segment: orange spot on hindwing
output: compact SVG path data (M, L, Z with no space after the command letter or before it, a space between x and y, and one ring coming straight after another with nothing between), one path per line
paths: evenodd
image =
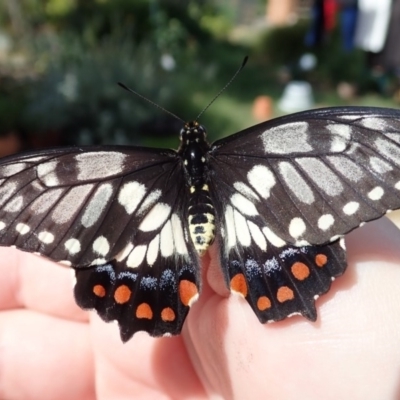
M152 319L153 317L153 312L149 304L145 303L142 303L137 307L136 312L136 317L142 319Z
M161 312L161 319L165 322L170 322L174 321L176 317L173 309L169 307L165 307Z
M114 297L115 301L119 304L123 304L129 301L132 292L129 287L125 285L121 285L115 290Z
M94 286L93 287L93 293L97 296L101 298L105 296L106 295L106 291L103 285L98 284Z
M282 303L286 301L291 300L294 298L294 294L293 290L286 286L283 286L279 288L277 292L277 297L278 301Z
M248 290L245 278L243 274L239 273L232 278L230 282L230 286L231 290L240 294L244 297L246 297L248 293Z
M181 302L186 306L191 306L197 299L199 294L198 291L196 284L188 280L181 280L179 283L179 294Z
M318 267L322 267L326 264L328 259L326 255L324 254L317 254L315 258L315 262Z
M301 262L296 262L292 265L291 270L291 271L294 277L299 280L301 281L306 279L310 274L310 270L308 266L305 264Z
M261 311L263 311L267 309L271 308L271 302L269 298L265 296L261 296L257 301L257 308Z

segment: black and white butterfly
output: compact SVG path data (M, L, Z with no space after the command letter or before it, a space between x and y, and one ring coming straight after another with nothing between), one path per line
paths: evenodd
M77 281L74 291L77 304L85 309L95 309L105 321L118 320L122 340L126 341L137 331L143 330L154 336L179 334L188 311L200 292L200 259L214 239L218 242L222 272L229 289L244 296L261 322L277 321L294 314L301 314L311 320L316 320L315 299L329 289L332 280L344 272L346 264L343 236L366 221L378 218L390 210L400 208L400 110L359 107L342 107L303 112L264 122L209 145L205 138L205 129L196 122L186 123L180 133L180 148L176 150L110 146L61 148L11 156L0 160L0 246L15 246L21 250L38 253L75 269Z

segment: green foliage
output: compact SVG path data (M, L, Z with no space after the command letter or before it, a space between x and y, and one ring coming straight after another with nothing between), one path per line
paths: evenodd
M283 26L268 28L264 33L260 35L259 39L255 45L255 52L259 57L263 57L267 62L276 65L290 65L296 63L301 55L305 53L307 49L304 44L304 38L308 28L308 21L303 21L296 24L288 26Z
M152 128L150 121L157 118L164 119L164 114L138 97L123 91L116 83L121 81L157 103L180 115L186 112L190 115L190 103L187 98L186 77L193 74L180 70L169 72L162 69L160 65L160 54L150 45L131 46L127 40L119 44L112 40L106 40L88 52L78 37L71 34L64 36L61 41L59 36L49 43L58 50L46 54L51 55L51 61L40 79L33 83L30 93L30 102L26 111L26 118L31 128L39 132L60 131L64 133L67 142L76 142L84 144L97 143L131 143L141 141L139 133L143 133L143 126L147 125L146 131ZM163 128L163 135L176 134L175 125L168 123L165 127L172 126L171 131ZM179 79L181 73L186 79ZM42 42L40 48L46 47Z
M26 103L25 94L22 87L12 79L6 78L1 79L0 92L0 118L1 122L0 127L0 135L7 134L11 131L22 128L23 124L20 118Z
M185 119L195 116L200 110L192 104L191 94L204 88L197 78L206 75L205 80L214 81L216 69L207 68L208 60L205 49L211 34L201 26L199 17L205 9L212 13L213 7L211 1L189 1L185 7L179 1L137 0L27 0L19 3L24 21L35 34L20 42L20 49L29 60L34 79L25 81L28 97L25 111L19 116L25 130L39 134L58 132L64 134L65 142L94 143L111 142L115 143L136 142L145 140L140 133L154 136L154 131L165 137L179 130L180 122L170 118L161 111L138 98L123 91L115 82L121 81L145 96ZM164 56L170 60L170 70L161 67L160 60ZM177 67L173 68L174 61Z

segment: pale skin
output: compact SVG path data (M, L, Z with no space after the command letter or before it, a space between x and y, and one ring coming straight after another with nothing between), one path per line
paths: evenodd
M202 294L188 316L181 337L154 339L143 333L136 334L128 343L122 345L116 324L105 324L95 314L82 311L74 303L69 270L39 257L8 248L0 248L0 398L10 400L119 399L234 399L313 399L392 400L400 398L400 231L385 218L351 233L346 239L349 266L345 274L334 282L330 292L317 300L318 322L312 323L301 317L294 317L278 323L261 325L246 302L238 296L229 295L218 269L215 247L203 259L204 269Z

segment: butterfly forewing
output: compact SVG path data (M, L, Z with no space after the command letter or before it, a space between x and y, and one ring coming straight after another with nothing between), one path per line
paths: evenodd
M383 109L354 107L325 109L300 113L266 122L215 143L211 149L209 161L212 179L218 180L225 201L260 227L265 227L285 242L299 246L307 244L322 244L334 241L340 236L359 226L363 222L377 218L388 210L400 208L400 111Z

